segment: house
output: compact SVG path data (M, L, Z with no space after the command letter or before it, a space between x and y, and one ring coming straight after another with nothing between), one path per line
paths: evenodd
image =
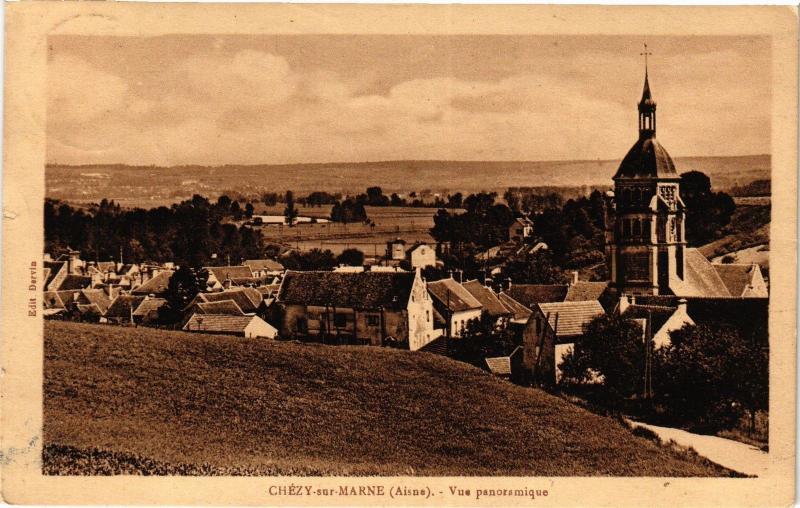
M257 316L238 316L226 314L203 314L197 313L192 315L186 324L181 328L185 331L204 333L234 335L246 338L262 338L275 339L278 335L278 330Z
M712 265L717 272L720 278L732 297L751 298L765 298L769 296L768 288L762 274L760 266L754 263L752 264L714 264Z
M253 276L261 278L280 276L285 270L284 266L276 260L268 259L252 259L250 260L245 260L242 265L247 266L251 269Z
M635 303L635 296L631 304L631 298L624 296L620 298L618 311L622 317L634 320L641 325L643 339L650 335L656 349L670 344L670 332L681 329L684 325L694 325L695 323L687 312L687 299L679 299L676 307L655 305L643 305Z
M428 244L423 242L415 242L406 252L406 257L410 264L412 269L431 267L436 267L436 250Z
M253 288L243 287L238 287L219 292L207 293L199 293L186 307L185 312L190 314L197 312L196 305L204 303L228 301L229 300L233 301L244 314L255 314L260 306L263 299L261 292Z
M432 299L434 309L444 318L445 329L444 333L448 337L462 337L469 321L475 319L479 320L483 309L481 302L474 297L466 288L452 278L427 283L427 289Z
M560 366L563 356L570 351L576 339L582 336L588 323L597 316L604 314L604 309L596 299L589 301L541 303L535 306L523 332L523 341L524 353L523 362L527 372L531 374L533 383L550 386L556 384L560 378Z
M233 286L242 286L247 284L256 285L260 284L260 279L254 276L253 272L249 266L217 266L213 267L203 267L208 273L207 285L209 289L214 290L227 289Z
M505 327L510 320L513 313L500 299L496 293L491 289L483 285L477 280L471 280L462 284L465 289L476 299L480 302L484 314L491 318L494 323L499 327Z
M105 314L106 320L110 323L116 324L133 323L133 313L140 304L145 300L146 296L134 295L118 295L111 303Z
M495 376L511 381L517 384L522 384L525 379L525 374L523 362L523 348L519 345L514 351L507 356L493 357L488 357L484 359L487 370Z
M526 217L519 217L508 227L509 236L509 240L521 241L531 236L533 232L533 223Z
M163 296L167 291L171 279L174 272L170 270L165 270L156 274L130 291L132 295L144 295Z
M511 324L525 325L533 311L514 299L505 292L500 292L497 297L511 313L510 320Z
M307 338L328 342L373 345L401 345L411 350L419 349L437 336L433 326L433 306L419 272L376 272L370 271L357 273L343 272L315 271L304 272L287 271L276 299L282 311L280 331L284 338Z
M403 261L406 257L406 241L399 238L394 239L387 242L386 255L386 261Z
M135 324L147 325L154 324L159 322L159 312L161 308L167 305L167 301L162 298L147 297L134 309L132 316Z

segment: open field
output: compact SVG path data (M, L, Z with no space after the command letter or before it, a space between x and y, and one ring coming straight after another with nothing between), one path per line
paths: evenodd
M181 474L496 475L526 475L724 476L730 473L702 459L677 453L631 433L616 420L594 414L543 392L511 385L471 366L431 354L369 347L332 347L86 324L46 321L44 375L44 471L49 474L102 474L170 472Z
M46 171L46 196L76 203L97 202L104 198L112 199L124 206L149 208L181 201L197 193L213 198L230 191L253 194L291 190L298 196L315 191L340 192L346 194L360 193L370 186L380 186L385 194L429 190L436 193L495 191L501 196L508 187L531 186L551 186L572 187L578 185L610 187L612 178L619 164L619 160L601 161L402 161L347 163L239 166L206 167L202 166L170 167L135 167L118 165L70 166L48 165ZM725 189L759 179L770 179L770 155L754 155L737 157L676 157L675 161L678 171L700 170L710 176L715 189Z
M769 253L771 206L767 204L753 206L739 205L733 215L730 224L723 229L723 236L711 243L702 246L698 249L708 258L720 259L724 255L741 251L741 258L733 257L742 263L757 262L764 268L769 268Z
M375 226L360 223L343 224L339 223L304 223L289 227L277 225L264 226L259 228L266 241L284 244L303 250L309 250L313 248L328 249L337 255L347 248L357 248L369 256L384 256L387 242L400 237L410 244L416 241L435 242L429 233L434 224L433 217L438 210L434 208L392 207L368 207L366 209L369 218ZM299 207L300 215L326 218L331 206L321 207ZM262 207L255 213L274 214L282 214L283 207Z

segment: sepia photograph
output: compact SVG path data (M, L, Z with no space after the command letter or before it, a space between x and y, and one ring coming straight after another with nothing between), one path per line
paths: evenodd
M646 7L619 33L419 31L283 30L170 30L134 33L49 29L36 44L43 60L37 126L42 132L38 193L30 228L40 234L39 257L15 262L25 271L27 314L41 331L38 363L41 429L24 453L42 478L233 477L336 479L336 483L259 483L264 496L303 496L302 503L399 502L515 504L552 499L559 490L539 477L634 478L687 479L767 480L776 460L794 460L793 451L776 456L777 432L795 434L774 418L775 411L794 422L794 406L774 406L776 381L793 397L795 327L774 325L775 291L792 292L781 308L794 308L794 240L783 233L796 214L777 219L773 191L795 193L796 170L778 152L795 130L776 132L776 111L787 90L776 88L776 39L768 33L667 33L649 28ZM496 479L512 483L419 483L445 477ZM796 125L796 103L786 103L785 120ZM384 483L347 483L362 477L384 478Z

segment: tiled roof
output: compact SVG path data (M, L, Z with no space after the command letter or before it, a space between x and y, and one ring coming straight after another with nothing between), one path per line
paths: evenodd
M80 314L84 315L89 313L94 314L98 316L102 316L103 312L98 305L94 304L77 304L76 306Z
M44 261L44 267L47 273L44 277L44 283L43 287L46 288L64 266L67 263L63 262Z
M563 302L567 295L568 289L567 285L520 284L512 284L506 293L519 303L529 308L533 308L533 306L540 303Z
M157 274L142 284L131 291L132 294L143 295L147 295L151 294L158 295L162 294L166 292L171 278L174 272L172 271L164 271Z
M559 337L580 335L584 332L584 327L596 316L604 313L603 308L597 300L592 301L574 302L566 302L544 303L538 304L541 311L545 316L549 316L548 321L551 327L556 330L556 335Z
M513 319L518 320L527 320L532 312L529 308L523 305L504 292L500 292L498 296L500 300L512 313Z
M608 282L597 282L579 281L569 286L564 302L565 301L580 301L599 300L604 291L608 288Z
M67 275L57 289L60 290L68 290L83 289L91 287L92 281L91 277L87 276L83 276L71 274Z
M257 290L250 288L236 288L220 292L212 293L200 293L190 304L209 302L217 302L227 300L233 300L244 313L252 313L256 312L257 308L260 303L261 297ZM251 292L258 293L258 304L254 302L255 298Z
M685 250L685 276L682 282L674 283L670 283L670 288L675 295L686 297L692 296L703 297L729 297L731 294L712 263L695 248L689 248Z
M480 302L484 309L490 316L495 317L506 316L512 313L499 299L496 293L491 289L485 286L476 280L472 280L463 284L463 287L474 297Z
M204 267L211 274L221 283L227 278L234 279L241 279L245 278L248 279L253 278L253 274L249 266L219 266L215 267Z
M78 289L71 290L60 290L56 292L61 300L65 306L75 302L75 301L79 299L82 290Z
M45 308L64 308L64 303L61 299L59 294L55 291L46 291L43 293L43 297Z
M277 261L269 259L255 259L253 260L247 260L242 263L244 265L249 266L251 270L284 271L284 266Z
M131 314L131 306L135 310L144 299L144 296L130 295L118 295L112 302L105 314L106 317L121 318L125 318L129 319Z
M197 305L197 312L201 314L216 314L239 315L241 316L246 315L235 301L230 299L215 302L199 303Z
M382 306L389 309L399 310L407 307L415 277L415 272L359 272L361 273L316 271L304 272L290 271L285 275L278 297L280 303L322 306L326 305L364 309L375 309Z
M500 376L505 375L511 375L511 358L508 356L503 356L501 357L497 357L485 358L485 362L489 370L492 374Z
M644 305L634 304L628 306L622 316L629 319L642 319L646 320L652 318L651 327L651 331L653 334L657 333L670 317L675 313L676 309L672 307L649 305Z
M192 315L188 322L184 325L183 330L192 331L202 331L224 333L243 333L246 327L255 319L261 319L256 316L242 316L215 314L196 314Z
M451 311L456 312L482 308L481 302L474 297L464 286L453 279L449 278L427 283L427 288L430 294L443 305Z
M743 264L712 264L731 295L737 297L742 296L749 285L752 284L754 273L753 265Z
M84 289L81 293L84 298L91 304L96 304L101 311L101 314L107 310L111 303L110 299L104 290L100 289Z
M167 304L166 300L161 298L148 298L140 303L135 309L133 315L136 316L147 316L152 312L156 312L162 307Z

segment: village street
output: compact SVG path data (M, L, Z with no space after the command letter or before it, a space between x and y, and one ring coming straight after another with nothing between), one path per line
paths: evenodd
M769 463L769 458L768 454L751 445L715 436L696 434L679 429L652 425L629 420L630 424L648 429L656 433L662 441L667 442L671 440L684 447L691 447L700 455L718 464L735 471L749 475L762 476L766 473Z

